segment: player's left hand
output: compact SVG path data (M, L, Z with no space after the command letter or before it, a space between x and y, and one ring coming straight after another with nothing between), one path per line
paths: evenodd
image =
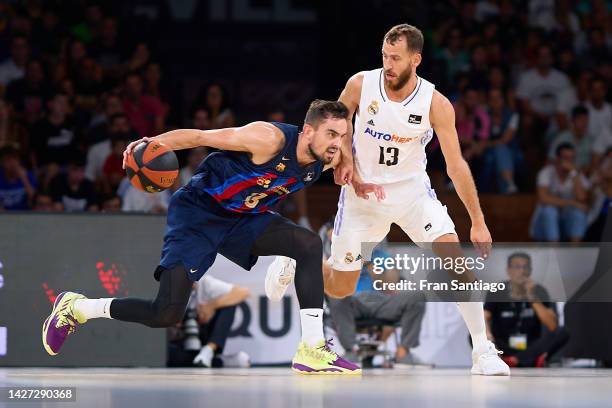
M336 184L340 185L351 184L353 181L353 173L354 171L352 163L346 163L343 161L341 161L334 170L334 180Z
M474 246L480 253L482 257L486 259L490 254L492 246L492 238L490 233L486 224L483 223L479 225L473 225L470 232L470 238Z
M128 156L130 155L136 146L143 142L149 142L151 139L147 137L144 137L140 139L132 142L128 144L124 152L123 153L123 159L122 168L124 169L126 168Z

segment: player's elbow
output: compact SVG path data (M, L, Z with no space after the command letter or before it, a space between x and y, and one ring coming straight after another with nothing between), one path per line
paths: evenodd
M459 179L465 176L469 171L469 167L467 163L464 158L460 156L447 165L447 173L450 179L453 180Z

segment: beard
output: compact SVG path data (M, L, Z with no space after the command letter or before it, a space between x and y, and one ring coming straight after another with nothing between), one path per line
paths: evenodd
M388 88L393 91L397 91L404 87L410 79L412 75L412 67L409 66L408 68L398 75L397 79L394 82L385 78L385 83Z
M331 159L326 159L324 158L320 155L315 152L310 143L308 146L309 154L311 157L317 161L321 161L325 164L329 164L332 162L333 158Z

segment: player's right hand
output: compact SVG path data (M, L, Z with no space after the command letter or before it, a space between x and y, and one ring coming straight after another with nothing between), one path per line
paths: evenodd
M122 168L125 169L127 164L127 159L128 157L132 152L136 146L143 142L149 142L151 139L147 137L144 137L140 139L132 142L128 144L128 145L123 153L123 161Z
M371 183L358 183L354 182L352 185L354 189L357 196L363 199L369 200L368 194L373 193L379 202L386 198L386 194L383 187L379 185Z
M341 161L334 170L334 179L336 184L339 185L351 184L353 181L353 167L352 163L347 164Z

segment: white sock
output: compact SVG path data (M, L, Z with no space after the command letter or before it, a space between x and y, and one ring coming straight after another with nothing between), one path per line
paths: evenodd
M87 319L98 318L111 318L110 311L110 307L111 303L114 298L101 298L99 299L80 299L76 300L74 305L75 311L79 313Z
M324 338L322 317L323 319L323 309L309 308L309 309L300 309L300 316L302 332L302 341L310 346L318 345Z
M483 304L482 302L457 302L458 308L467 326L472 340L473 350L479 353L485 352L488 348L486 332Z

